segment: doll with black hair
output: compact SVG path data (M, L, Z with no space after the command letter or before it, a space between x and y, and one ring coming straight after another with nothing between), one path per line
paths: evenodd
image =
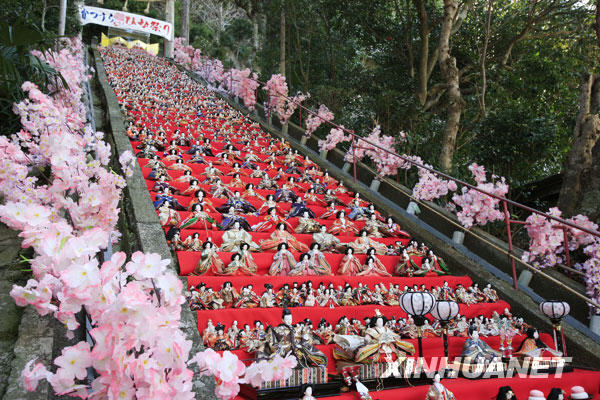
M565 396L565 392L560 388L552 388L546 399L547 400L564 400Z
M289 246L285 243L280 243L277 247L278 251L274 254L272 263L269 269L268 275L279 276L288 276L295 267L297 263L296 262L293 255L289 250Z
M269 238L260 240L260 248L264 251L268 251L273 250L278 247L282 243L286 243L288 247L292 248L297 251L303 253L308 252L309 249L307 245L301 242L295 237L287 231L287 226L283 222L278 223L274 232L272 232Z
M562 353L549 347L539 338L539 334L537 329L531 327L527 329L527 338L525 338L515 353L513 353L514 356L529 357L537 357L549 355L550 356L558 357L562 356ZM550 353L545 355L545 352Z
M201 257L193 271L191 275L202 275L206 273L210 270L217 271L222 271L224 267L223 263L220 259L217 253L217 247L209 239L203 243Z
M513 390L510 386L504 386L500 388L496 398L496 400L517 400Z

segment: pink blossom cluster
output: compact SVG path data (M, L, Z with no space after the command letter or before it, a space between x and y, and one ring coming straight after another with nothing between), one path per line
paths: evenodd
M119 158L119 162L125 175L128 177L132 176L134 171L133 170L134 166L137 162L137 160L133 153L128 150L123 152Z
M345 162L357 162L367 156L375 163L379 177L396 174L399 169L406 163L399 157L395 154L396 139L391 136L381 134L380 126L376 125L370 134L363 139L359 139L355 144L357 149L352 149L345 155ZM404 134L401 134L401 138L404 139Z
M413 188L413 196L418 200L422 200L431 201L441 197L446 196L449 192L453 192L457 190L457 186L454 181L441 179L435 174L424 168L418 167L418 173L419 179ZM432 168L432 166L424 163L419 159L419 163L427 167Z
M277 355L271 359L255 362L246 367L238 358L238 357L229 351L225 351L220 355L212 349L209 349L197 354L188 361L188 364L197 364L199 368L201 376L208 375L214 376L217 382L216 395L222 399L227 399L235 397L239 392L240 388L239 385L245 383L257 387L263 382L266 382L289 378L292 374L292 369L296 367L297 363L295 356L291 355L284 357Z
M334 118L334 114L323 104L321 104L316 115L311 113L307 116L306 121L306 129L304 133L305 136L310 137L323 122L331 122Z
M287 84L286 79L283 75L279 74L273 74L262 89L266 90L268 93L268 98L267 107L270 112L277 111L281 118L284 108L288 94L288 88Z
M585 255L589 257L583 264L583 270L585 274L586 290L586 294L597 303L600 303L600 240L594 240L594 242L585 247L584 250ZM600 309L593 307L589 307L592 314L600 315Z
M258 81L258 77L256 73L251 73L250 69L246 68L247 69L242 70L240 87L238 96L244 101L244 105L250 110L254 110L256 102L256 89L261 85Z
M504 219L504 213L498 209L500 200L480 192L480 191L463 187L460 194L453 195L452 200L461 209L457 214L460 223L467 228L471 227L475 224L484 226L489 222ZM492 178L497 180L491 182L487 182L486 171L484 167L473 162L469 167L479 190L494 194L500 197L504 197L508 192L509 187L504 177L498 179L494 174Z
M307 99L311 97L309 93L304 94L299 91L294 97L290 98L286 98L284 102L280 102L276 110L278 114L280 120L282 124L286 124L300 104Z
M320 151L328 151L334 149L338 143L351 140L352 137L350 135L346 136L343 130L344 126L340 126L340 128L332 128L327 136L324 140L319 140L318 144Z
M189 68L191 67L193 58L194 58L195 52L194 48L189 45L185 45L185 40L182 36L174 39L174 47L173 56L175 61Z
M561 223L538 214L532 214L526 220L526 227L529 238L529 248L522 256L523 261L529 262L533 265L539 268L551 267L559 263L565 263L565 258L564 233ZM595 245L596 240L593 236L575 228L567 227L567 240L569 251L574 251L583 246L591 245ZM586 216L578 215L566 220L584 228L595 230L599 229L597 224L591 222ZM561 217L562 212L558 208L554 207L549 209L548 214L555 217Z
M213 84L222 82L225 80L226 76L223 65L221 61L217 59L211 59L207 58L201 65L198 72L205 80Z
M180 279L166 267L170 262L155 254L134 253L128 263L125 253L119 252L100 265L96 258L114 235L119 212L118 205L125 182L122 177L106 169L111 149L102 139L102 135L86 127L81 85L87 77L83 64L81 43L75 39L58 53L49 51L40 56L65 73L70 89L57 86L52 96L47 96L31 83L25 82L22 87L29 97L13 107L22 120L23 129L10 138L0 137L0 192L5 199L0 209L0 220L12 229L21 231L22 246L35 250L31 262L32 276L24 286L14 285L10 293L19 306L31 305L42 315L51 314L67 327L70 338L79 324L74 315L84 308L91 319L93 346L83 341L63 349L61 355L54 360L57 369L53 374L42 364L31 360L21 374L27 390L35 390L40 380L46 379L57 394L84 398L193 399L193 373L187 366L191 344L179 328L181 307L185 302ZM245 368L236 358L224 355L218 363L211 366L211 373L219 379L217 394L224 399L234 397ZM126 170L131 167L134 157L126 152L119 157ZM98 375L91 383L91 390L83 382L92 366ZM206 362L212 355L202 351L193 358L196 362ZM288 367L296 360L282 359L277 367Z
M243 99L245 105L248 109L253 110L256 103L256 89L261 85L258 81L258 76L249 69L237 70L239 69L231 68L228 75L223 82L224 87L233 95Z

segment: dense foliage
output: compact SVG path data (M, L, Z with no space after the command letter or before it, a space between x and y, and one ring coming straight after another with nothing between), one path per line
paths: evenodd
M445 114L444 84L436 58L443 5L440 1L401 0L345 1L320 0L308 2L294 0L266 1L242 1L192 0L190 3L236 5L246 12L236 13L221 32L207 22L192 17L190 43L207 54L225 61L226 66L250 66L266 80L271 74L280 72L281 8L285 9L285 52L286 78L292 94L299 90L313 94L307 104L326 104L344 126L367 135L376 119L384 133L392 135L404 131L410 139L401 150L418 155L437 166ZM460 83L464 105L454 160L454 172L462 176L470 176L466 167L473 161L484 163L494 174L506 176L512 187L560 172L562 161L569 148L577 106L577 88L581 73L595 70L598 52L592 27L593 11L588 3L565 0L542 0L535 2L514 2L505 0L463 2L464 21L451 36L451 49L461 73ZM431 70L426 82L426 97L421 98L419 74L423 39L421 28L427 29L427 61ZM252 23L247 10L258 11L259 46L256 58L252 58ZM490 4L490 27L484 67L482 63ZM422 20L417 8L422 5L426 15Z

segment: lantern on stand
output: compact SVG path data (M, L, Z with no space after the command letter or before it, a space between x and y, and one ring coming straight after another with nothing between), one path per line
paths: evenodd
M436 302L435 296L428 292L406 292L400 296L400 306L406 313L412 317L417 328L418 346L419 359L422 357L422 327L425 321L425 315L431 311Z
M570 306L567 302L552 300L540 303L539 307L541 312L549 318L553 325L553 331L556 350L562 352L563 356L566 356L566 347L564 343L564 338L561 326L561 320L570 313Z
M444 355L447 360L448 354L448 333L447 329L449 322L455 318L459 313L459 306L457 302L444 300L439 300L434 305L430 312L433 317L440 322L442 328L442 332L444 351Z

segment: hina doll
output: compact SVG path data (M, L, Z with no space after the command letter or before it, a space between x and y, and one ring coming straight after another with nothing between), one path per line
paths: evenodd
M264 220L256 224L251 227L252 231L257 232L266 232L271 230L276 227L280 222L286 225L288 229L292 230L293 228L291 224L282 217L277 214L277 208L273 207L268 210L268 215L264 219Z
M340 306L353 306L358 305L353 296L352 289L348 284L343 290L341 294L340 295L338 302Z
M239 252L243 243L248 244L251 251L259 251L260 249L259 245L252 241L252 236L246 231L240 228L241 226L238 221L234 221L230 229L224 232L222 236L222 241L221 250L228 252Z
M185 207L179 203L177 199L172 196L169 188L163 188L162 193L157 194L153 202L155 209L159 209L164 203L169 203L171 208L182 211L185 210Z
M295 227L295 232L299 234L311 234L319 232L321 226L316 220L312 219L307 211L304 211L302 215L298 220L298 224L296 228Z
M203 331L202 336L203 342L205 346L208 346L209 340L211 338L216 334L215 326L213 324L211 319L209 318L207 322L207 326L206 327Z
M292 235L286 230L286 224L280 223L276 225L276 229L271 235L269 239L264 239L260 241L260 246L263 251L273 250L278 247L280 243L286 243L292 248L299 252L306 252L310 249L304 243L300 242Z
M202 275L212 269L215 271L221 271L223 268L223 263L218 256L215 245L211 241L207 241L202 245L203 251L202 249L201 257L193 271L190 275Z
M276 247L278 251L274 254L272 263L269 269L268 274L274 276L288 276L293 268L297 264L292 254L289 250L287 243L283 242Z
M240 192L236 190L233 194L233 196L229 197L225 204L216 208L217 211L222 213L228 211L232 206L236 212L247 214L251 213L255 213L257 211L255 207L250 203L246 200L245 200L240 196Z
M456 301L456 298L454 292L450 286L449 288L448 282L446 281L445 280L442 286L439 290L438 298L439 300L452 301Z
M499 297L494 289L492 289L491 284L487 284L485 288L483 290L483 294L485 295L487 303L488 302L497 302L499 299Z
M240 164L236 162L236 163L233 164L233 168L225 175L230 176L236 177L235 176L236 174L240 175L238 177L244 176L247 177L248 175L248 173L242 170Z
M316 299L315 292L311 289L309 289L306 293L304 304L305 307L312 307L316 305Z
M315 188L311 187L307 192L304 197L304 201L307 205L309 203L321 206L327 206L328 204L327 202L317 196L315 192Z
M432 265L432 264L428 258L423 258L421 262L421 267L415 271L414 271L413 275L416 276L423 276L436 274L439 275L443 275L447 273L437 269L436 269L434 265Z
M336 208L336 203L332 202L328 202L328 207L324 213L319 216L319 219L328 219L336 216L338 211Z
M179 158L175 163L168 166L167 165L167 169L174 170L184 171L189 170L191 173L192 169L192 168L184 163L183 159Z
M331 325L323 318L322 318L318 325L317 329L315 333L323 344L328 344L332 343L335 333Z
M291 313L286 307L283 311L282 316L282 323L275 327L272 326L267 329L265 347L261 352L257 352L257 356L258 360L265 359L269 360L278 355L284 357L291 353L295 356L299 365L304 368L313 367L325 367L327 364L327 356L315 347L307 340L298 341L295 337L295 331L292 322L293 322Z
M345 206L345 203L338 199L337 195L336 195L332 189L327 189L325 192L323 199L327 204L331 204L332 203L337 206ZM335 216L335 213L333 213L333 216Z
M517 400L513 390L510 386L501 386L499 390L497 395L496 400Z
M266 290L263 294L260 299L260 307L267 308L271 308L276 306L275 295L273 290L273 286L270 284L266 284L264 285Z
M432 250L426 250L426 255L429 259L431 263L431 264L435 266L436 270L441 271L445 271L443 272L449 273L449 271L444 262L442 258L435 255Z
M180 223L179 228L182 229L193 226L199 222L204 222L204 229L208 229L207 228L206 220L214 230L217 226L216 221L212 218L205 212L204 212L202 204L197 203L192 206L191 212L192 211L191 215L189 216Z
M300 292L299 291L295 286L291 291L289 299L288 306L289 307L298 307L303 306L303 299Z
M293 183L293 177L290 177L291 181L287 182L280 188L276 190L274 200L277 202L295 202L298 197L291 187L290 182Z
M358 347L354 348L351 343L355 343L355 341L350 341L343 337L335 336L334 340L337 344L333 352L334 359L351 361L359 363L370 363L377 362L390 363L397 360L402 361L415 352L414 346L410 343L401 340L399 336L391 329L386 326L387 319L376 310L376 315L371 319L369 328L366 329L364 336L364 341L360 341Z
M224 325L219 323L215 328L216 334L211 336L208 341L208 347L212 348L216 351L232 350L233 346L233 343L231 343L229 336L224 333L225 328Z
M269 193L266 197L265 201L259 208L255 214L256 215L269 214L271 208L275 208L276 212L278 210L277 208L277 204L274 200L274 195L270 194Z
M455 395L447 389L440 383L441 378L440 374L436 372L433 379L433 383L429 387L426 395L425 400L456 400Z
M312 243L309 250L311 265L311 269L315 272L314 275L332 275L331 267L328 262L325 256L320 249L321 247L319 243Z
M178 193L178 190L172 186L167 182L167 175L163 173L162 175L161 173L158 179L155 183L152 190L156 192L163 192L165 188L169 189L171 193Z
M203 242L200 240L198 231L196 232L186 238L182 243L186 250L188 251L192 251L201 252L203 249Z
M356 229L353 223L345 218L345 211L338 211L336 215L336 219L330 227L328 232L334 235L351 236L358 234L358 229Z
M227 330L227 334L231 343L233 343L232 349L236 349L238 346L237 339L239 335L240 330L238 327L238 321L234 320L231 327Z
M216 213L216 210L213 205L211 201L205 198L206 194L203 189L200 189L195 192L194 193L194 198L190 203L188 207L188 210L192 210L195 204L201 204L203 208L203 210L207 212Z
M245 191L242 195L242 198L246 199L251 198L256 198L265 201L265 198L259 194L254 190L254 186L252 183L248 183L245 187Z
M178 226L180 222L180 218L179 213L172 208L169 202L164 202L158 209L158 215L161 226L165 227L166 226Z
M400 276L404 276L413 277L415 272L419 269L419 267L408 253L406 249L403 249L400 259L396 265L394 269L395 275Z
M232 167L232 162L230 158L229 159L229 154L225 153L222 153L219 158L218 158L213 162L215 165L228 166Z
M351 202L348 207L349 207L351 211L348 215L348 219L353 220L357 220L362 219L366 217L368 211L367 207L363 206L362 207L363 201L357 198Z
M527 336L513 355L525 358L546 357L562 357L562 352L552 349L540 339L537 329L530 327L526 331Z
M175 227L171 227L167 233L166 235L166 239L171 250L173 251L177 251L186 250L186 247L181 239L180 233L180 229Z
M368 232L364 229L360 231L359 236L354 242L348 243L348 246L352 247L356 253L362 254L366 253L369 248L373 248L376 250L377 254L384 255L387 253L387 246L379 242L373 240L368 236Z
M205 182L215 182L218 180L220 180L219 176L223 175L223 173L212 165L213 164L209 162L209 164L205 169L200 175L203 175L207 177L202 181Z
M363 207L368 208L366 207L370 204L368 202L360 198L360 194L359 192L355 192L353 196L352 204L356 206Z
M388 276L386 277L392 276L386 270L381 268L383 265L380 266L375 263L375 257L368 256L366 261L357 275L360 276Z
M232 228L237 223L239 227L247 231L251 231L251 227L247 220L242 216L238 215L233 206L229 208L227 213L222 214L222 221L219 225L220 230L228 230Z
M210 187L209 191L212 197L217 198L223 198L227 199L233 195L233 194L229 188L223 185L220 179L216 179L214 182L214 185Z
M180 160L183 161L180 154L179 153L176 149L172 149L168 151L170 152L163 154L166 156L162 159L168 161L172 161L176 162ZM167 166L167 169L179 169L177 168L170 168L170 166Z
M206 164L206 162L201 153L198 149L192 156L188 162L190 163L201 164Z
M256 269L252 270L251 267L246 266L242 257L242 254L238 253L234 253L231 257L231 261L223 270L215 272L218 275L251 275L249 276L255 275Z
M388 216L384 225L380 230L385 237L402 237L409 238L411 234L401 229L399 225L395 223L392 217Z
M375 265L376 270L381 272L385 271L387 275L381 275L384 276L393 276L387 272L387 269L381 261L377 256L376 253L376 249L372 248L369 248L366 253L367 257L372 257Z
M285 283L277 293L275 299L278 306L284 306L288 304L291 291L289 287L289 284ZM291 265L290 268L291 270ZM295 263L295 259L294 262Z
M241 178L239 173L235 173L232 178L228 185L229 188L235 188L244 187L244 183Z
M244 286L241 291L237 300L232 307L236 308L257 308L260 304L260 299L252 290L252 284Z
M166 170L166 165L162 162L157 154L153 154L150 158L148 162L144 166L144 168L159 169ZM166 180L170 180L170 176L169 178Z
M383 231L385 226L382 222L378 220L376 214L370 214L367 220L363 229L367 231L369 236L375 238L381 238L384 236Z
M180 194L188 196L193 195L197 192L195 191L201 190L198 180L194 178L189 181L189 186Z
M469 327L468 333L469 337L465 342L460 357L464 358L463 362L475 364L482 363L488 363L501 357L501 353L492 349L489 345L479 338L479 333L477 327L473 325Z
M266 172L262 176L261 180L257 186L258 189L267 190L279 190L279 186L276 181L276 180L272 179Z
M327 226L321 224L319 232L313 234L313 241L319 244L320 248L324 251L337 251L341 246L341 242L337 237L332 234L327 232Z
M240 252L242 256L242 261L244 262L245 268L248 271L253 271L253 274L256 274L257 270L258 269L254 259L251 253L251 248L250 244L246 243L242 243L240 246Z
M226 281L222 286L219 292L218 291L219 296L223 301L223 306L227 308L232 307L234 303L237 299L239 295L232 285L231 281Z
M353 276L357 276L362 269L362 266L360 262L354 254L354 250L352 247L348 247L345 252L345 257L341 260L338 272L339 275Z

